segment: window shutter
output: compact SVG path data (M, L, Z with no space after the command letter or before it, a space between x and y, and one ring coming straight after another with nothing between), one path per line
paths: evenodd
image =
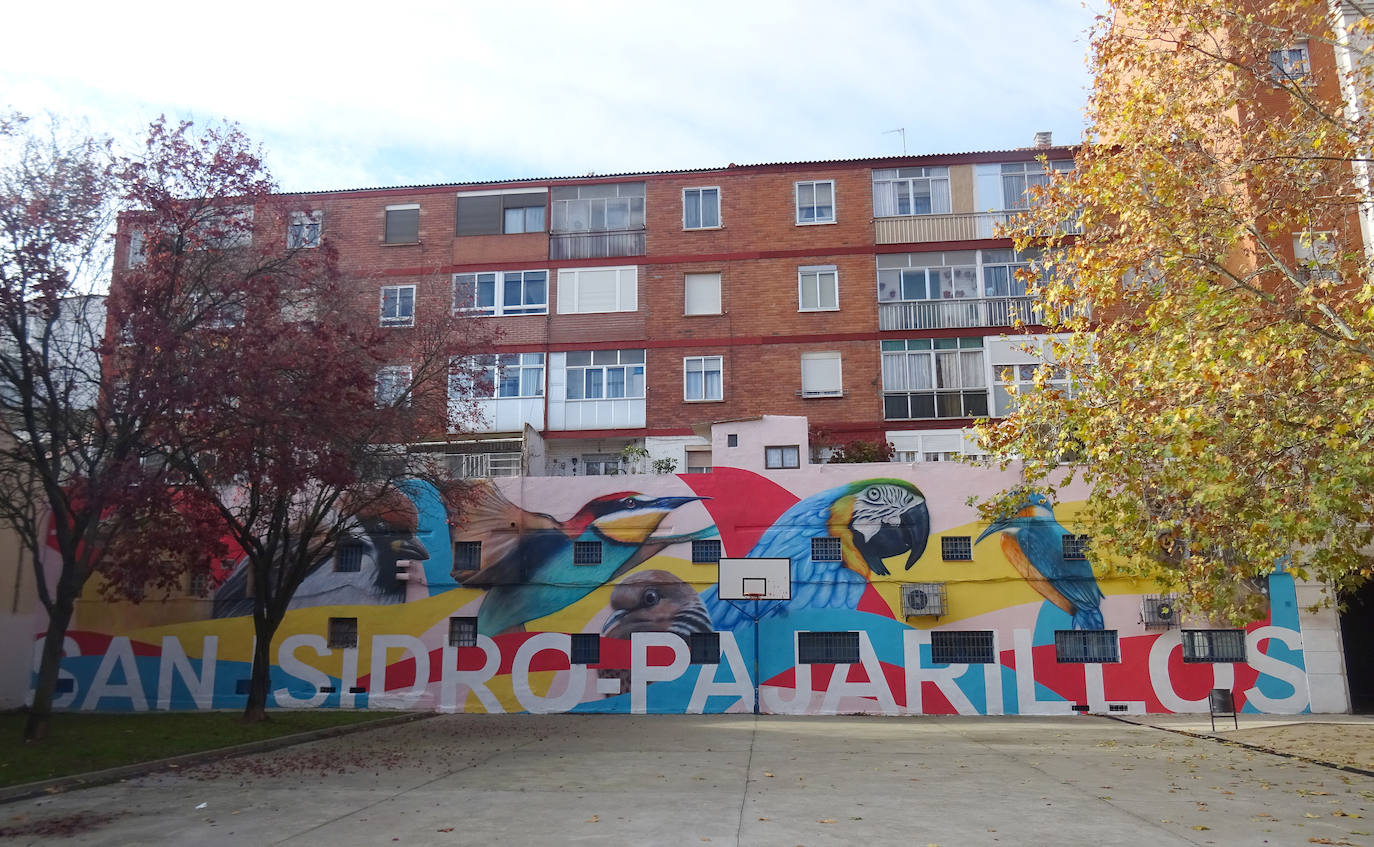
M457 236L492 235L501 233L502 215L502 195L485 195L472 197L458 197L457 206Z
M546 193L540 192L499 195L503 209L524 208L535 206L542 207L546 206L548 197Z
M419 213L419 208L410 208L406 209L387 209L385 217L385 243L415 243L419 241L418 235Z
M721 314L721 275L717 273L707 274L685 274L685 302L684 313L688 315Z
M576 312L607 312L616 310L617 302L618 272L611 270L586 270L578 272L578 286Z
M803 354L801 361L803 394L810 396L837 395L842 392L841 367L841 356L836 353L822 353L818 354Z

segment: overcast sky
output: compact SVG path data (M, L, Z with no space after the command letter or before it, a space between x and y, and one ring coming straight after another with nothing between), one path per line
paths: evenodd
M902 154L902 127L909 154L1027 147L1036 131L1050 130L1059 144L1080 140L1086 91L1086 30L1105 0L876 0L684 2L454 2L312 3L241 1L226 3L53 3L16 3L2 15L10 37L0 55L0 106L88 119L92 128L132 140L158 114L198 121L231 119L266 146L268 162L284 191L471 181Z

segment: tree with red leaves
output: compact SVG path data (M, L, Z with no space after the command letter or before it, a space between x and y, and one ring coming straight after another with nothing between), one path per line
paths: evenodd
M343 284L327 239L288 246L286 237L295 207L276 193L259 155L235 128L192 133L190 125L170 126L160 121L152 126L147 157L127 164L122 173L137 211L125 216L121 237L141 242L141 256L112 280L111 313L121 331L114 360L139 356L138 368L119 367L130 393L152 392L176 410L148 435L178 492L209 505L244 558L230 586L253 616L256 644L245 721L266 719L273 638L302 582L369 516L388 512L410 478L432 479L449 499L459 498L463 487L405 447L445 431L449 383L492 338L481 323L447 317L401 331L379 328L374 303L370 309ZM401 363L407 379L381 379ZM138 569L123 576L137 583Z

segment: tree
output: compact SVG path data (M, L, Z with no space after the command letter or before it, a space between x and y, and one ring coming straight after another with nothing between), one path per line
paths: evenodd
M461 498L463 486L405 447L446 429L440 422L467 411L449 397L449 382L474 379L471 355L493 343L484 323L446 317L403 330L378 328L374 287L361 297L343 284L329 243L287 245L288 224L295 209L274 187L258 153L235 127L193 133L190 126L156 123L150 136L148 159L129 163L123 172L138 212L126 216L125 229L142 234L142 261L115 277L111 303L121 332L120 351L156 350L158 359L124 371L131 392L151 392L176 409L147 439L165 463L174 490L210 507L244 560L215 598L218 609L252 611L256 642L245 721L266 719L272 641L299 587L369 515L384 515L401 501L407 481L418 476L433 480L452 504Z
M1071 335L1051 352L1072 379L1070 391L1051 389L1049 365L1009 418L979 427L989 447L1005 461L1023 459L1025 482L1052 491L1079 475L1091 486L1082 522L1098 553L1132 572L1166 577L1202 610L1244 618L1260 611L1245 589L1278 565L1344 592L1371 575L1371 514L1374 510L1374 285L1361 213L1370 211L1367 173L1374 136L1371 66L1358 47L1369 42L1370 20L1355 13L1332 19L1325 3L1275 0L1237 4L1232 0L1119 0L1114 17L1100 19L1093 34L1088 138L1071 173L1052 179L1014 229L1018 249L1049 246L1034 289L1046 302L1046 321ZM985 505L991 513L1015 507L1019 490ZM1352 62L1331 65L1332 49Z

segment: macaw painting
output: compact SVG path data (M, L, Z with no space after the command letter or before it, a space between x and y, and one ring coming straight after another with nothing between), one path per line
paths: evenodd
M394 708L473 712L1044 714L1205 711L1210 689L1231 688L1245 711L1291 713L1313 710L1316 676L1309 675L1293 578L1279 570L1269 579L1270 618L1238 631L1151 621L1144 611L1157 586L1111 575L1072 531L1077 504L1028 494L1015 513L989 524L967 503L1006 487L1006 476L976 468L828 465L770 475L722 467L709 474L501 479L485 482L461 514L448 514L436 491L421 482L407 486L408 507L368 516L304 581L274 643L271 703L279 707ZM85 710L230 709L243 706L253 646L251 604L240 568L230 560L209 597L133 607L83 600L67 642L57 706ZM717 566L722 558L786 560L791 574L782 600L723 597ZM938 607L904 607L903 586L940 589ZM1222 631L1214 643L1192 630Z

